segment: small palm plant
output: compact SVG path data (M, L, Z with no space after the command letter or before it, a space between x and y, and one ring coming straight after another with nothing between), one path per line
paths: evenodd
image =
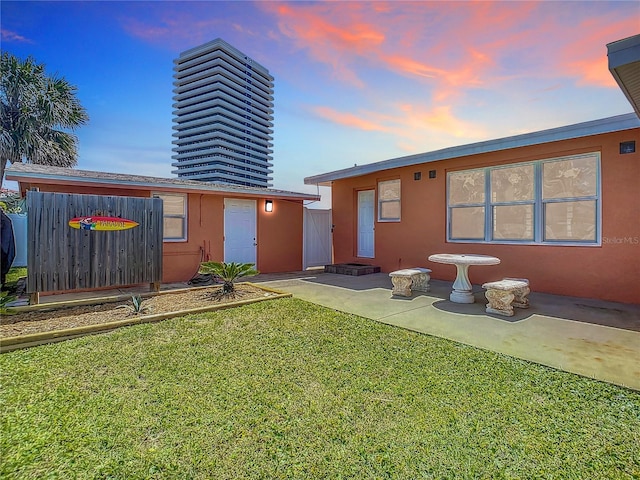
M235 291L235 287L234 283L237 278L256 275L259 273L255 268L253 263L240 263L232 262L228 263L220 262L203 262L200 266L199 273L204 274L212 274L218 276L224 281L222 293L225 294L231 294Z
M143 306L144 301L140 295L131 295L131 304L120 305L115 308L126 308L129 310L130 314L139 315L149 310L148 306Z

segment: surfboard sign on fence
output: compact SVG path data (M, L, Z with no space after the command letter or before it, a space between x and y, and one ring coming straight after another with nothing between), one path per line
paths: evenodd
M84 217L75 217L68 222L69 226L75 229L101 231L117 231L130 229L140 225L137 222L119 217L93 216L88 216Z

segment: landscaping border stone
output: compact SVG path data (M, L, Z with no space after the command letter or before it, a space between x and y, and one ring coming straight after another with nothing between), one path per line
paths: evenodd
M187 315L231 308L269 300L292 297L292 294L248 282L243 282L275 295L267 297L242 300L220 304L159 314L146 315L118 321L100 324L83 326L60 330L9 337L0 339L0 353L68 340L92 334L103 333L111 331L121 327L149 323L153 323L168 319ZM62 302L55 302L30 306L14 307L19 312L68 307L116 302L131 299L131 294ZM210 288L210 286L160 291L162 292L139 294L143 297L147 297Z

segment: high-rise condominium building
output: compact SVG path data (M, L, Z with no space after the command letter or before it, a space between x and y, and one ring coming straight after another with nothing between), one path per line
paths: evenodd
M270 187L272 178L274 79L265 68L221 39L217 39L184 52L174 61L174 131L173 166L178 168L172 172L185 179L258 187Z

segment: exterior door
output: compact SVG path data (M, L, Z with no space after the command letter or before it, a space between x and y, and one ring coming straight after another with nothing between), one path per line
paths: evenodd
M358 191L358 231L357 236L358 240L357 247L357 257L374 258L375 254L374 245L375 197L375 190Z
M225 198L224 203L224 262L252 263L256 265L257 261L256 200L236 199Z

